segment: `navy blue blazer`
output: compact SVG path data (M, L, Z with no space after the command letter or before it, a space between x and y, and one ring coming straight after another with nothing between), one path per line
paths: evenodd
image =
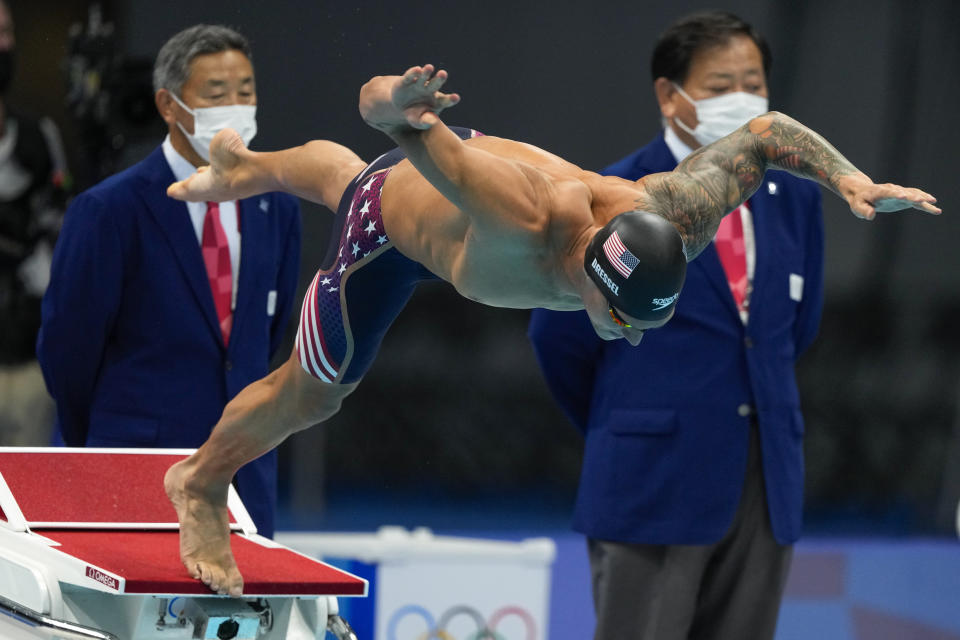
M747 409L754 411L759 424L769 512L775 538L784 545L798 539L801 528L803 483L803 423L794 371L795 360L817 334L823 298L823 229L819 186L779 171L770 171L750 202L756 238L756 268L747 327L740 319L722 266L712 242L688 267L687 278L673 318L665 327L647 333L639 347L633 348L624 340L606 342L596 337L585 312L533 311L529 333L548 385L563 410L585 434L585 450L573 528L595 539L651 544L711 544L723 537L735 514L745 477L750 425ZM635 180L650 173L673 170L676 163L661 134L650 144L601 172Z
M160 147L146 159L77 196L69 207L54 253L50 285L43 300L41 329L37 349L46 384L57 405L58 428L68 446L133 447L197 447L206 440L227 402L246 386L268 374L269 361L282 341L296 291L300 248L299 203L289 195L274 193L239 201L241 255L237 297L229 346L224 346L199 243L185 204L167 197L166 189L175 179ZM277 460L275 451L241 468L234 481L261 534L272 535L276 496Z

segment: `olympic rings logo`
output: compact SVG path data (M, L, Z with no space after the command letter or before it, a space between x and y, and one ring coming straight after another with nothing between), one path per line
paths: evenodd
M387 640L413 640L406 638L400 639L397 635L397 629L401 621L407 617L414 616L422 618L426 628L425 632L418 636L415 640L459 640L447 630L453 618L467 616L475 625L477 629L462 640L519 640L499 634L496 629L506 617L517 617L523 622L526 632L525 640L537 640L536 623L532 615L524 608L517 606L504 606L497 610L486 621L479 611L467 605L458 605L448 608L437 621L426 608L418 605L410 604L399 608L392 615L387 626Z

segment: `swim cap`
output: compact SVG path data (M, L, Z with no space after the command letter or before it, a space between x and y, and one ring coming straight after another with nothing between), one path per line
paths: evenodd
M585 251L584 265L587 273L614 307L633 317L644 320L660 320L669 316L677 300L684 281L687 261L681 237L677 229L663 217L649 212L634 210L617 215L596 233Z

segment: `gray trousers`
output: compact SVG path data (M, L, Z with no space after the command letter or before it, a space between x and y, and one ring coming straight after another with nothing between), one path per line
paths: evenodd
M704 546L632 544L588 539L588 545L597 623L594 640L764 640L773 638L784 587L792 556L792 546L779 545L773 537L768 518L757 431L753 426L746 479L739 507L729 531L718 543Z

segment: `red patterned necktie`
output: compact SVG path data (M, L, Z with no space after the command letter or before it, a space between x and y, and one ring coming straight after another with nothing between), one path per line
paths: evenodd
M746 308L746 297L748 281L746 263L746 250L743 233L741 206L723 218L721 222L715 238L715 246L726 275L735 302L739 311L743 312Z
M204 221L201 245L203 257L224 342L228 345L232 324L232 313L231 306L233 281L229 245L220 218L219 203L207 202L207 211Z

